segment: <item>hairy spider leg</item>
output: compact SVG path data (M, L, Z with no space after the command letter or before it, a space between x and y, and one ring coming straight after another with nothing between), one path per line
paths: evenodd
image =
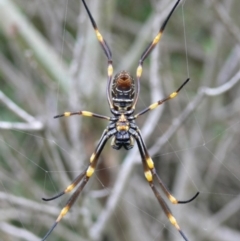
M134 116L135 119L139 117L141 115L145 114L147 112L156 108L160 105L169 100L175 98L183 87L188 83L190 79L188 78L177 90L173 92L167 97L152 104L148 107L141 111L135 115Z
M144 172L145 177L149 184L151 188L159 203L170 222L178 231L181 235L185 241L189 241L188 240L178 224L176 219L173 215L170 209L155 186L154 181L154 176L156 176L156 171L154 167L154 163L149 155L145 144L143 140L140 131L138 129L132 133L136 140L140 154L141 155ZM198 195L198 193L192 198L186 201L179 201L173 196L172 196L168 190L162 182L159 176L157 176L158 183L159 183L161 188L168 198L173 204L183 203L187 203L190 202L195 199Z
M87 111L80 111L76 112L64 112L63 114L59 114L55 116L54 117L54 118L67 117L74 115L79 115L87 117L94 117L107 120L110 121L111 118L107 116L102 115Z
M98 40L101 45L108 60L108 66L107 71L108 75L107 94L107 98L110 108L110 109L114 109L113 104L111 97L111 85L113 72L112 59L112 54L110 49L106 41L103 37L98 29L97 25L85 1L86 0L82 0L82 1L87 12L93 27Z
M144 156L145 160L147 160L148 167L149 167L153 175L156 177L159 184L161 188L169 200L172 204L183 204L188 203L194 200L199 194L199 192L196 193L193 197L188 200L180 201L173 196L169 191L168 189L162 181L160 177L157 173L155 167L154 169L154 164L151 157L150 156L147 149L142 137L141 133L139 129L137 129L138 137L141 144L140 149L141 147L142 153L143 154L139 153Z
M72 182L65 190L54 196L50 198L42 198L43 201L50 201L58 198L63 195L72 191L84 177L86 173L87 169L85 170L76 177Z
M98 160L99 157L107 141L114 133L110 132L106 129L105 129L101 138L95 150L90 158L90 163L85 171L78 176L64 191L54 197L48 199L44 198L43 200L47 201L55 199L61 196L66 193L70 192L71 191L79 184L79 185L76 190L73 194L69 199L66 204L62 209L59 215L52 226L43 238L42 241L45 241L57 225L61 220L68 212L77 199L83 189L93 174L95 170ZM78 183L81 182L80 184Z
M143 64L144 60L148 57L151 52L160 40L163 32L171 16L178 5L180 1L181 0L178 0L175 4L170 12L167 16L160 28L159 32L158 33L153 40L143 52L139 61L139 64L136 71L137 80L136 84L137 88L136 96L133 105L133 109L135 109L136 103L137 103L140 92L140 79L142 74Z

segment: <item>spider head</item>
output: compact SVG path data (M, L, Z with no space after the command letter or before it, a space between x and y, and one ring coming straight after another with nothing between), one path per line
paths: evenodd
M129 75L129 73L125 71L121 71L120 73L116 74L113 80L112 87L112 99L115 107L116 106L118 108L127 109L131 107L133 102L135 91L134 85L134 81L133 77Z

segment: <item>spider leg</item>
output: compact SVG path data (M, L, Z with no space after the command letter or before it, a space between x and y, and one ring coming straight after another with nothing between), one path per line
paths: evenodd
M54 116L54 118L67 117L74 115L79 115L89 117L94 117L107 120L109 121L110 119L110 117L102 115L101 115L87 111L80 111L76 112L65 112L62 114L61 114Z
M173 92L167 97L152 104L148 107L141 111L135 115L134 114L134 119L138 118L141 115L145 114L147 112L156 108L160 105L167 101L176 97L180 91L190 80L189 78L184 81L184 82L177 90Z
M190 202L197 198L197 197L199 194L199 192L198 192L191 198L187 200L181 201L177 199L172 195L171 194L168 189L162 181L158 174L157 175L155 167L152 171L153 174L156 178L161 188L172 204L185 204Z
M90 163L84 172L81 173L63 192L54 197L49 199L45 199L46 201L54 199L61 196L66 193L70 192L71 191L79 184L79 185L73 194L69 199L66 204L62 209L59 215L55 221L53 225L46 234L41 241L45 241L57 225L61 220L68 212L77 199L83 189L93 174L95 170L98 160L99 157L107 141L113 134L113 132L110 132L106 129L103 133L103 134L95 150L91 156L90 159ZM78 183L81 182L80 184Z
M131 131L133 132L131 134L135 137L139 150L142 160L145 178L146 178L159 203L163 210L165 214L168 218L170 222L179 232L185 241L189 241L188 240L178 224L176 219L173 215L170 209L156 188L154 182L154 176L156 176L159 183L163 191L171 202L175 204L189 202L196 198L198 194L194 196L194 197L187 201L179 201L174 197L172 196L166 187L162 182L160 178L156 175L156 171L154 167L154 164L152 160L147 151L146 146L142 138L140 131L137 129L136 131Z
M140 80L142 73L142 69L144 60L148 57L151 52L160 40L163 32L170 18L180 1L181 0L177 0L177 1L170 12L161 26L159 31L158 33L152 41L144 51L139 61L139 64L136 71L137 80L136 84L137 90L135 99L133 104L133 108L134 110L139 96L140 90Z
M169 200L172 204L183 204L188 203L194 200L199 194L199 192L198 192L191 198L187 200L181 201L175 198L170 192L161 179L157 173L155 167L154 169L154 164L148 152L145 144L139 130L137 130L138 134L139 143L138 146L141 151L140 151L142 159L147 165L151 172L154 177L156 177L157 181L159 184L162 190L165 194Z
M153 182L154 181L148 181L150 186L154 193L165 214L168 218L171 223L178 231L181 235L185 241L188 241L187 237L185 235L178 224L175 217L173 215L170 209L164 200L161 196L159 192L157 190Z
M57 225L64 216L65 216L72 206L81 192L88 181L90 177L90 176L85 175L83 181L70 198L67 202L63 209L61 211L58 217L51 228L49 230L46 234L41 241L45 241Z
M166 18L161 26L159 31L158 33L153 40L145 50L143 53L139 62L140 63L142 64L144 60L145 60L156 45L160 40L163 32L170 18L180 1L181 0L177 0L175 4Z
M43 201L50 201L56 199L61 196L72 191L78 184L83 178L85 176L86 172L87 169L85 169L82 173L78 175L70 185L63 191L55 196L54 196L50 198L42 198Z
M111 94L111 83L113 71L112 60L112 54L110 49L106 41L103 37L98 29L97 25L85 1L86 0L82 0L82 1L87 12L93 27L98 40L103 49L106 56L107 56L108 62L108 70L107 68L108 76L107 93L107 97L110 108L113 109L113 103L111 99L110 92Z
M86 0L82 0L82 1L87 12L93 27L98 40L102 47L106 56L107 56L109 62L113 61L112 60L112 54L110 49L107 43L103 37L102 36L98 29L97 25L85 1Z

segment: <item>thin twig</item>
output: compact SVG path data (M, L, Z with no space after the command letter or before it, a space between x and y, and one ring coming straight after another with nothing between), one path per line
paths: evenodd
M19 238L26 240L36 241L40 241L40 239L32 233L28 231L24 228L19 228L8 223L2 222L0 222L0 229L4 232L9 234L14 237Z
M0 124L0 129L7 129L26 130L33 130L37 131L42 130L44 126L41 122L36 120L33 116L30 115L24 110L17 105L10 99L0 90L0 101L6 105L9 110L10 110L15 114L27 122L29 123L13 122L7 122L1 121Z
M0 27L8 37L13 38L20 37L25 43L27 48L33 51L34 55L39 63L49 74L55 80L60 83L62 88L64 89L68 88L68 71L66 66L56 53L43 37L31 24L22 14L17 8L12 1L8 0L0 0Z

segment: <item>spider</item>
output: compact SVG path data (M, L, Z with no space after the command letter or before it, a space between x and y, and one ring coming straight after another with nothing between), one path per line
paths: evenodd
M153 161L149 154L138 126L135 124L135 120L140 116L157 107L167 101L176 97L180 90L188 83L190 79L186 79L182 85L177 90L173 92L167 97L152 104L143 110L136 114L134 114L140 91L140 81L144 61L149 55L161 38L163 32L169 20L180 1L178 0L176 2L160 28L159 32L142 54L136 71L136 83L128 72L122 71L113 77L112 54L110 49L107 43L99 31L95 21L85 1L83 0L82 1L95 32L97 38L108 60L108 68L107 66L108 79L106 91L107 93L107 99L112 115L111 117L101 115L87 111L69 112L54 116L54 118L65 117L76 115L99 118L109 121L109 122L100 139L95 150L92 154L87 168L75 178L71 184L62 192L51 198L43 198L44 201L50 201L70 192L76 187L75 191L61 211L55 222L41 241L45 241L60 221L68 212L95 171L99 157L108 139L112 138L111 147L118 150L124 148L128 150L134 147L134 142L136 142L141 156L145 177L158 201L164 212L172 225L177 229L184 240L189 241L181 229L171 211L154 184L154 179L156 180L163 192L172 204L180 204L192 202L198 196L199 192L197 192L191 199L184 201L177 200L169 191L156 172Z

